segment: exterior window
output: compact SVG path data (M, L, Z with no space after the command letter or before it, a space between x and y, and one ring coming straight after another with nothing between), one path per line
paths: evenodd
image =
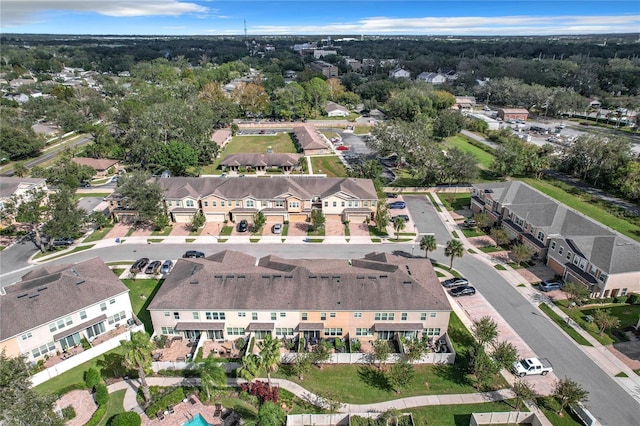
M222 200L220 203L221 203L221 207L225 207L225 201Z
M424 334L426 334L428 336L433 337L440 336L441 332L441 329L439 328L426 328Z
M223 312L205 312L205 316L207 320L225 320L226 318L225 313Z
M235 205L237 207L241 207L241 203L240 200L236 200Z
M342 336L342 328L325 328L324 331L324 335L327 336Z
M554 240L551 244L550 248L552 249L550 250L555 250L556 246L556 242Z
M537 239L541 241L544 241L545 234L541 231L539 231L537 235Z
M626 296L627 294L628 289L627 288L623 288L621 291L621 296Z
M173 327L161 327L161 333L164 335L168 335L175 334L175 331Z
M301 314L301 320L306 320L304 321L308 320L308 313L304 312L302 313Z
M422 321L426 320L427 316L427 314L425 313L421 313L420 316L420 320Z
M436 314L437 315L435 312L431 312L433 313L430 313L430 318L436 318Z
M193 207L194 205L194 204L193 200L186 200L186 207Z
M559 255L562 255L564 250L565 249L561 246L560 245L558 252Z
M277 335L275 336L292 336L294 333L294 329L292 328L276 328L275 334Z
M385 321L389 320L390 321L394 320L394 313L375 313L374 318L377 321Z
M364 200L366 201L363 201L363 207L368 207L368 201Z
M571 256L572 256L572 252L568 251L567 254L567 255L566 259L569 260L570 260Z
M580 258L577 256L575 256L573 262L574 265L578 265L580 261Z
M282 318L287 316L286 312L282 312L278 315Z
M324 201L324 207L328 207L328 201Z
M252 315L252 320L258 320L258 316L257 312L253 312Z
M217 201L212 201L212 207L217 207Z
M172 202L171 201L167 201L168 207L171 207L172 206Z
M181 201L176 201L176 206L180 206L181 205Z
M280 200L276 200L278 201L275 201L275 206L280 208L284 207L284 201Z
M343 201L341 201L341 207L345 207L345 202Z
M87 318L87 314L86 311L81 311L79 314L81 320L83 320Z
M401 321L407 321L408 314L406 313L401 313Z
M29 333L26 333L21 336L22 340L26 340L32 337L32 333L31 332L27 332Z
M237 336L241 336L245 334L245 329L241 327L229 327L231 328L227 328L227 335Z
M174 319L179 320L180 318L180 313L178 312L173 312L173 315Z
M271 320L275 321L277 319L277 315L274 311L272 314L271 312Z
M356 318L362 318L362 312L354 312L353 317Z
M331 312L330 314L330 318L336 318L336 314L335 312Z
M247 200L246 203L246 207L254 207L255 205L255 204L254 200Z
M125 312L123 311L121 312L116 314L109 317L108 318L108 324L111 325L112 325L117 322L126 318ZM105 330L101 331L104 332L104 331Z
M321 320L326 320L327 314L326 316L326 312L321 312L320 317Z
M238 312L238 317L246 317L246 312Z
M105 304L104 302L100 304L100 309L101 311L105 311L107 309L106 302Z
M111 299L110 301L109 299L109 304L115 304L115 299Z
M356 328L356 336L371 336L373 335L373 331L371 329L367 328Z
M199 320L199 312L192 312L193 318L195 320Z
M165 310L164 315L165 317L169 317L170 316L170 312L166 311Z
M203 204L204 207L208 207L208 201L204 201Z
M332 205L334 206L332 207L337 207L337 201L333 201Z
M290 201L289 203L289 207L292 208L299 208L300 205L299 202L295 201Z
M66 317L65 320L65 325L67 326L73 324L73 322L71 318L72 317Z

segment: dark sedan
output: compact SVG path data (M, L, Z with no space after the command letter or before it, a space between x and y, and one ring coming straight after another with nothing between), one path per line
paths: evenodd
M202 258L204 257L204 253L199 251L193 250L188 250L183 256L183 258Z
M149 263L147 267L146 266L145 274L151 274L149 275L157 274L161 266L161 262L159 261L152 261L154 262Z
M130 269L130 272L134 273L138 273L142 271L147 265L149 263L149 259L147 258L141 258L134 263Z
M474 295L476 292L475 288L471 286L460 286L452 289L450 291L451 296L456 297L470 295Z

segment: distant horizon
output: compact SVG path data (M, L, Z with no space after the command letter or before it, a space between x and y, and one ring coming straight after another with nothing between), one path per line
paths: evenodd
M636 0L613 0L606 2L595 0L541 0L537 1L523 0L509 2L505 0L452 0L448 1L418 0L308 0L59 0L3 0L0 12L0 34L12 34L134 36L245 36L256 37L261 36L318 35L413 36L501 37L518 36L566 36L612 34L632 34L640 32L640 3Z

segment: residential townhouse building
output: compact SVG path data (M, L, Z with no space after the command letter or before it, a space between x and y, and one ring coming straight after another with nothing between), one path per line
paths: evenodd
M489 217L490 225L502 227L511 237L532 248L537 258L543 261L558 275L566 281L585 285L593 297L613 297L633 292L640 293L640 244L591 219L519 181L511 181L498 183L478 184L473 186L471 205L472 210L477 213L484 213Z
M208 222L240 221L244 219L253 224L255 215L260 211L266 216L268 222L299 222L308 220L313 209L321 209L327 221L356 221L363 222L372 217L377 204L377 194L371 180L366 179L342 178L292 177L276 176L268 178L199 178L179 177L162 179L158 182L164 187L167 210L174 222L189 222L197 210L201 210Z
M318 60L307 64L312 71L317 72L328 78L334 77L338 77L339 72L338 68L334 65L324 61Z
M31 200L31 193L34 191L43 191L48 193L48 189L45 178L7 177L3 177L0 180L0 210L4 209L8 203L14 204L17 207L23 202Z
M378 339L392 340L400 337L428 337L437 339L446 333L451 307L431 264L421 259L414 259L383 253L371 253L360 259L313 260L297 259L285 259L272 255L258 259L240 252L226 250L202 259L179 259L148 307L156 334L179 335L191 339L235 340L240 337L262 339L268 334L280 338L304 337L308 340L333 337L367 340Z
M104 335L138 321L133 316L128 289L101 259L94 258L77 264L48 265L27 273L18 283L1 288L0 296L0 350L5 350L8 356L23 355L32 363L54 357L80 344L83 338L92 343Z

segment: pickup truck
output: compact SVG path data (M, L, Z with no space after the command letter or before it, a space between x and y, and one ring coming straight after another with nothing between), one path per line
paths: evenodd
M527 358L519 361L514 362L513 367L513 371L517 376L522 377L529 375L545 375L554 370L550 362L546 359L531 358Z

